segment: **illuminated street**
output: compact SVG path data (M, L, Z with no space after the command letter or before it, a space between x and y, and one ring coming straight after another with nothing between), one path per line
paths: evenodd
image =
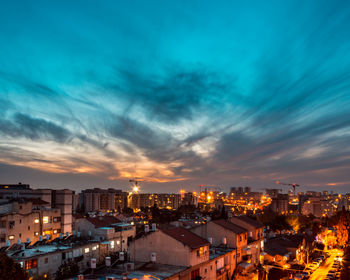
M319 268L315 270L313 274L311 275L309 279L312 280L320 280L325 279L327 275L333 264L335 256L341 251L334 249L336 250L329 251L330 255L331 254Z

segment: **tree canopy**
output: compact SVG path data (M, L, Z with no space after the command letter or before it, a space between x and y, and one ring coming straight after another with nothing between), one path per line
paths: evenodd
M0 278L2 279L6 279L11 280L9 279L24 280L28 280L29 278L28 274L21 268L20 264L16 263L14 260L3 253L1 253L0 256Z

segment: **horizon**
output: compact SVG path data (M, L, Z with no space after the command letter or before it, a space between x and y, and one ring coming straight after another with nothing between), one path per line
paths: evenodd
M99 3L82 1L51 3L40 1L5 2L0 12L0 103L2 110L0 121L0 177L2 182L23 182L37 188L70 188L77 191L89 187L128 187L130 179L140 178L145 189L155 192L175 192L187 186L210 185L224 186L228 189L232 186L250 186L255 190L262 188L280 188L274 182L299 183L302 189L347 193L350 185L350 37L350 3L343 1L308 3L304 1L276 1L245 3L226 1L219 3L196 1L147 1L126 2L104 1Z

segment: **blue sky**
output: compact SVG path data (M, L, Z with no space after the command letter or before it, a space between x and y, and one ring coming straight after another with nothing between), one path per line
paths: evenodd
M97 1L38 1L6 1L0 11L0 104L3 112L0 118L0 178L7 182L21 181L40 187L70 187L77 189L93 186L128 186L128 178L139 177L144 179L145 191L176 191L181 187L190 188L200 184L213 184L225 186L249 185L256 188L273 187L275 181L297 182L306 188L346 190L350 183L349 169L350 157L350 4L345 1L237 1Z

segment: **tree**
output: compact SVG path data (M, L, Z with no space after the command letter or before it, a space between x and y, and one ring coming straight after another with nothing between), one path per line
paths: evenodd
M58 269L56 273L56 277L55 280L62 280L77 275L79 272L79 267L77 263L70 260L70 261L63 263Z
M337 234L337 241L340 246L345 247L349 244L349 239L350 219L349 214L347 211L343 210L340 215L338 223L335 226L335 227L337 231L336 236Z
M299 219L297 216L287 216L286 219L286 221L290 227L292 227L295 232L298 233L300 228L300 224Z
M24 280L28 280L29 278L28 274L21 268L20 264L16 263L14 260L3 253L1 253L0 256L0 278L2 279L6 279L11 280L9 279Z

